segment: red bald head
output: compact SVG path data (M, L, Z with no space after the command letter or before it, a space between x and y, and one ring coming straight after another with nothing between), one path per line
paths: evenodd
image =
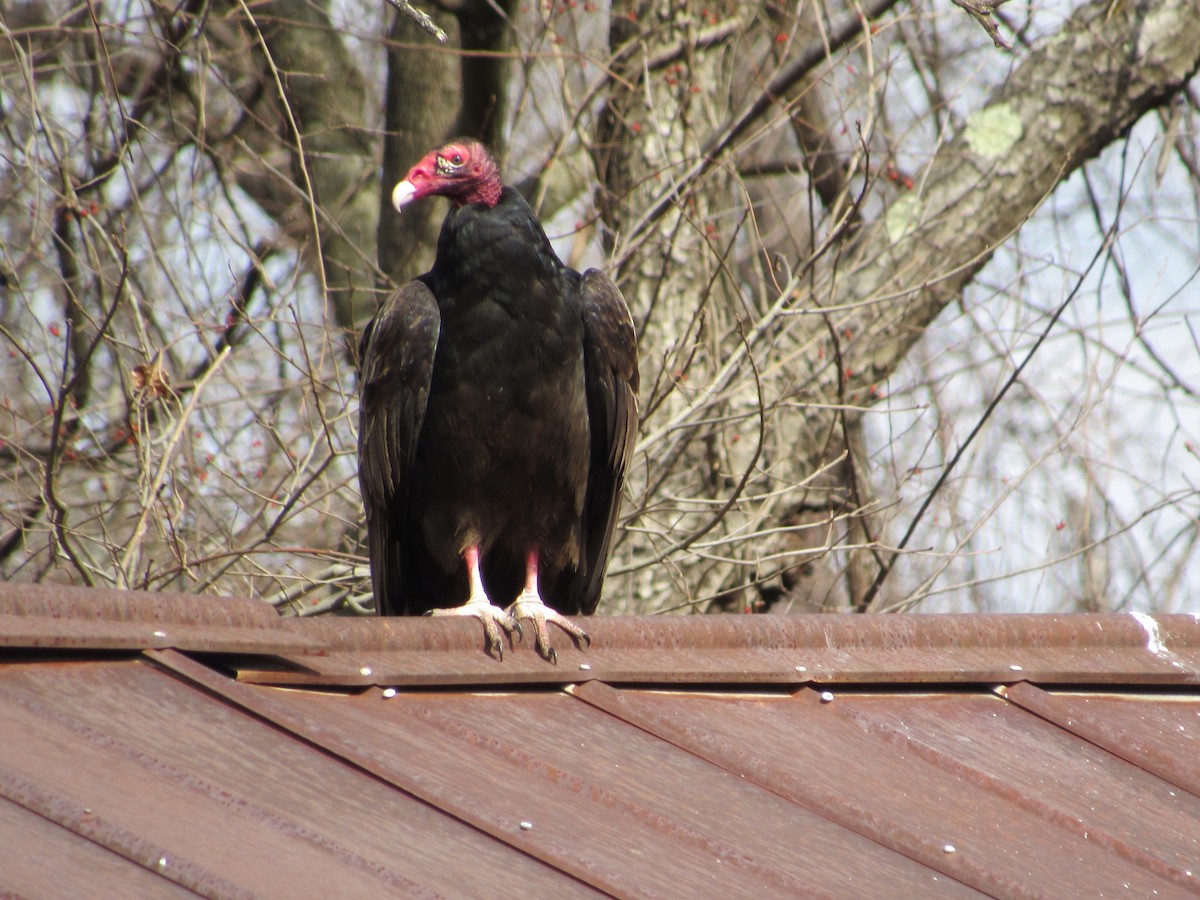
M473 203L482 203L490 207L498 202L502 186L498 166L483 144L473 139L464 138L455 140L431 152L410 169L405 178L395 186L392 195L393 206L399 211L406 205L425 196L436 195L445 196L461 206Z

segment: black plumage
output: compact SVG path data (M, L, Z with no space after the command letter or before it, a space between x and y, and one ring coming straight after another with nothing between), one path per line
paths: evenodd
M636 436L638 375L635 336L629 312L615 284L597 269L580 274L560 263L533 211L516 191L501 185L496 165L481 143L462 139L432 152L413 168L392 194L397 207L435 193L455 201L442 227L433 269L401 287L381 308L362 336L359 458L376 610L385 615L471 615L484 621L490 651L502 655L500 629L519 631L519 619L533 620L539 653L554 660L545 625L549 620L586 642L586 633L558 614L592 614L599 600L626 469ZM513 603L507 611L492 604L492 598Z

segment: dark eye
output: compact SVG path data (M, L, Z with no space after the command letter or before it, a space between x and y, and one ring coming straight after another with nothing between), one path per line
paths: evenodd
M451 177L455 175L461 169L464 162L464 155L458 151L449 156L444 156L438 155L436 158L436 166L438 173L444 176Z

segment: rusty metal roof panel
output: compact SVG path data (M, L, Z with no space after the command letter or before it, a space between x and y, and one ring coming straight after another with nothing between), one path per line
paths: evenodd
M592 617L585 623L594 640L585 651L573 646L565 635L558 634L559 667L550 666L521 641L499 661L485 655L479 623L462 619L325 617L318 619L282 619L265 603L247 600L41 586L0 585L0 646L52 649L177 649L243 657L229 662L246 682L305 685L562 684L591 679L625 684L998 683L1025 680L1046 684L1200 684L1200 619L1185 615L969 615Z
M76 833L15 802L0 798L0 843L3 847L3 863L0 867L0 896L13 898L54 896L67 897L194 897L195 893L124 857L81 837ZM4 793L12 792L15 786L6 779L6 772L0 778Z
M533 857L613 895L714 896L720 895L893 897L898 883L927 896L975 894L956 881L733 775L559 691L507 693L425 692L318 694L228 684L223 694L277 725L340 756ZM209 677L181 660L165 661L217 688Z
M594 645L581 651L560 635L557 667L520 645L499 661L485 655L477 623L437 619L282 621L265 604L249 601L0 585L0 845L21 864L0 866L0 891L39 896L82 883L81 893L112 896L488 895L755 896L1039 895L1067 889L1078 895L1196 895L1200 831L1200 623L1191 616L746 616L586 620Z
M913 695L900 704L894 695L840 693L836 698L837 712L852 719L863 731L910 751L932 764L1005 797L1018 806L1024 816L1039 818L1151 871L1198 889L1200 882L1186 874L1200 858L1200 795L1179 789L1145 769L1101 748L1068 726L1064 728L1000 700L1004 689L996 694ZM1187 718L1195 726L1200 708L1200 695L1172 700L1172 724ZM1145 736L1159 748L1170 741L1169 727ZM1196 757L1173 759L1179 766L1194 766ZM1162 702L1142 697L1149 708Z
M317 649L314 639L280 627L281 620L268 604L238 599L38 585L0 584L0 646L45 649L133 649L175 647L199 651L269 654Z
M1200 795L1200 694L1153 695L1046 692L1026 683L1005 688L1004 693L1012 702L1094 743L1193 794ZM1200 860L1200 843L1196 843L1196 858Z
M248 654L265 657L319 651L320 642L302 634L275 630L259 631L245 626L199 625L149 621L145 622L91 621L83 625L70 619L0 614L0 647L58 650L71 649L121 650L128 649L175 648L199 652Z
M790 616L594 617L585 621L593 644L580 650L561 634L556 638L559 666L551 666L520 642L499 661L485 655L479 624L467 620L397 619L382 622L358 619L284 620L283 627L319 641L327 648L318 655L304 650L279 654L290 666L256 670L251 659L238 664L241 680L264 683L370 685L570 683L582 680L650 684L957 683L995 683L1028 680L1044 683L1086 683L1200 684L1200 621L1187 615L1136 617L1127 615L1067 616L857 616L804 615ZM1146 619L1154 623L1153 636L1147 630Z
M279 623L279 617L268 604L247 599L93 588L81 588L58 585L7 583L0 585L0 612L12 615L66 620L74 623L82 630L92 621L149 623L170 623L271 629Z
M456 623L472 631L466 648L438 653L378 650L330 651L322 654L279 652L277 660L287 665L256 669L253 657L237 661L239 680L258 684L386 686L564 684L590 680L629 684L799 685L813 682L827 684L974 684L1011 682L1028 678L1044 684L1100 684L1114 682L1159 685L1200 684L1200 654L1188 654L1189 666L1182 670L1135 649L1054 652L1011 649L945 651L865 649L861 651L699 648L684 650L631 649L597 639L584 651L557 642L558 666L548 664L527 647L504 653L503 661L488 658L473 622Z
M1077 896L1099 896L1128 891L1135 896L1168 896L1200 891L1200 872L1165 862L1141 846L1173 827L1187 834L1200 833L1195 807L1179 809L1156 830L1124 840L1094 824L1099 834L1075 827L1070 812L1053 805L1043 793L1027 791L993 767L979 768L964 764L958 756L932 753L921 731L881 727L871 722L852 695L804 689L789 697L723 698L717 708L706 698L677 693L615 690L602 684L587 684L576 690L578 696L680 747L972 887L994 896L1037 895L1049 884L1068 884ZM906 711L918 699L914 696L891 697L898 711ZM975 695L971 704L987 698L999 716L1004 700ZM1109 785L1096 781L1097 791Z
M134 661L97 661L74 664L15 664L0 669L0 733L6 735L0 787L7 799L179 886L207 896L418 895L515 895L524 891L588 893L582 885L402 792L382 789L375 778L147 664ZM5 854L41 855L36 834L18 831L5 833ZM443 859L451 846L469 865ZM497 885L496 871L512 879L509 890Z

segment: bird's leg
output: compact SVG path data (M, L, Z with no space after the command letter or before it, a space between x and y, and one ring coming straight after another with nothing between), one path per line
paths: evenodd
M480 551L478 545L470 544L464 552L464 560L467 567L470 588L468 600L460 607L430 610L427 615L433 616L468 616L480 619L484 626L488 642L489 651L502 661L503 653L502 629L510 635L515 631L519 637L522 632L519 622L506 610L493 604L486 592L482 580L480 566Z
M526 582L522 592L508 609L509 614L515 619L528 619L534 621L537 651L544 659L556 663L558 656L550 644L547 623L553 622L569 634L577 641L581 641L586 645L590 645L590 639L586 632L562 615L545 605L538 590L538 551L535 547L528 552L526 562Z

